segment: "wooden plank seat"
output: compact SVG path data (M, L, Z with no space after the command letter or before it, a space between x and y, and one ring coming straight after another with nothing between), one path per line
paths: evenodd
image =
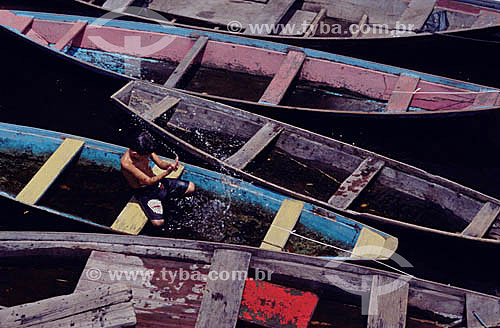
M406 324L406 320L408 300L409 283L402 281L396 281L396 279L377 275L373 277L369 301L367 328L383 328L387 327L396 328L404 328Z
M303 52L295 51L290 51L282 63L278 71L260 99L258 103L265 104L279 104L283 98L286 92L301 69L306 57L306 56Z
M207 44L209 39L205 36L200 36L196 41L192 48L188 52L165 83L164 86L170 88L174 88L178 85L182 78L188 71L191 66L195 64L195 61L199 59L201 54L204 50Z
M153 121L158 118L166 112L176 106L181 100L181 99L175 97L169 96L167 96L164 98L159 102L152 105L150 110L145 113L143 117L148 120Z
M288 36L301 36L305 34L310 28L313 22L317 15L318 14L310 11L296 10L293 15L279 33L279 35Z
M132 291L130 287L122 284L113 284L115 285L101 286L95 289L82 292L77 292L69 295L59 296L37 302L20 305L0 310L0 320L2 328L41 327L103 327L107 328L118 327L131 327L135 326L137 322L135 312L132 303Z
M399 20L399 25L403 27L403 30L408 31L417 31L421 29L425 24L428 18L433 11L436 4L437 0L411 0L407 9L403 13Z
M269 229L266 234L264 239L259 248L278 251L282 251L290 236L290 232L295 226L300 217L301 213L303 209L304 203L296 200L286 199L282 204Z
M230 328L234 328L237 322L246 279L236 279L232 278L233 274L240 272L247 273L249 269L251 254L247 252L218 249L214 251L209 271L217 273L219 279L208 279L206 287L206 292L203 296L195 327L198 328L209 328L213 327ZM226 272L232 277L229 279L222 279L222 272Z
M485 296L480 296L482 295L467 293L465 299L466 297L466 310L467 328L473 328L496 327L500 326L500 302L492 302L492 300Z
M122 233L134 235L138 235L142 230L146 224L148 220L147 216L142 209L136 198L133 196L126 205L112 225L111 229ZM170 173L166 178L179 178L182 173L184 169L184 165L179 165L178 169L174 172ZM156 175L161 174L162 170L155 165L153 168L153 171Z
M121 9L124 9L132 4L135 0L106 0L102 6L103 8L108 9L113 11L117 11Z
M76 22L64 36L55 44L54 48L60 51L64 49L67 45L72 43L72 41L82 33L87 25L87 22Z
M332 196L329 200L328 203L337 208L342 209L347 209L359 195L368 185L375 176L384 166L384 162L370 158L368 158L363 161L353 173L344 181L336 192Z
M67 138L63 142L38 171L16 197L16 199L24 203L32 205L36 203L45 193L67 166L73 160L83 147L84 143L83 141Z
M272 123L267 123L247 142L234 154L225 160L226 164L236 168L241 169L245 168L260 152L264 150L266 146L276 138L281 132L283 128Z
M500 206L489 202L487 202L476 215L466 228L463 230L462 234L473 237L482 238L484 237L491 226L496 220L500 213Z
M414 93L420 80L420 78L409 75L402 73L397 82L394 90L389 99L386 109L387 112L406 112L410 105L414 95Z
M322 19L323 20L325 18L326 14L326 10L325 8L321 8L321 9L317 14L311 23L310 27L309 28L304 35L305 38L309 37L313 37L317 32L318 31L318 27Z
M497 106L497 104L500 99L500 95L499 91L487 92L488 91L483 89L480 93L478 93L471 107L471 109L481 109L493 107Z

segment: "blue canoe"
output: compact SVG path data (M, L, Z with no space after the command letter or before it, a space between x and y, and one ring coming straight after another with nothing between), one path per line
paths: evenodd
M303 202L299 202L232 177L184 163L180 178L196 183L197 190L194 196L178 202L183 213L174 212L181 218L168 217L180 225L186 224L195 232L190 235L197 238L234 243L245 243L275 250L283 249L300 253L319 254L316 249L327 244L338 248L332 254L326 256L357 257L363 251L363 257L389 258L397 247L398 242L396 238L335 213ZM2 175L0 195L29 207L111 232L128 232L122 229L116 229L117 217L122 216L125 208L131 204L120 174L120 158L127 148L85 138L28 127L0 123L0 156ZM307 240L296 234L321 242L302 246ZM286 245L273 243L283 237ZM253 239L245 238L246 232L255 235ZM286 229L287 220L292 220L292 226ZM298 214L298 221L293 221L293 214ZM211 225L219 225L215 230Z
M150 81L206 98L245 108L259 111L277 118L303 113L309 119L323 119L334 116L375 117L430 117L469 114L500 107L499 90L479 85L304 48L297 48L282 44L178 27L123 21L116 19L120 15L114 14L100 18L2 10L0 14L0 25L5 33L19 37L33 44L41 51L46 51L92 70L124 80L139 79Z

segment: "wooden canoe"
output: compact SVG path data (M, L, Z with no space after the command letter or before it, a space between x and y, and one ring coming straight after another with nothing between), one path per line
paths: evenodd
M407 276L342 262L294 254L274 252L250 247L193 241L113 235L24 232L0 232L0 259L19 267L27 259L36 257L38 262L58 264L74 259L78 269L74 292L80 292L120 282L128 284L132 289L138 327L234 327L238 320L250 321L266 327L307 327L309 322L314 326L341 326L340 322L350 322L351 326L384 327L481 327L478 317L489 327L498 326L500 322L500 298Z
M234 243L246 243L270 249L294 251L329 256L329 254L357 258L365 251L367 257L389 258L397 247L397 239L384 233L332 212L301 201L297 201L232 177L190 165L184 164L178 176L195 184L198 190L191 199L180 203L178 211L173 204L168 218L173 222L179 222L180 227L188 226L194 231L188 235L193 238ZM139 207L129 200L131 196L121 178L120 169L120 158L126 148L80 137L38 129L2 123L0 127L0 148L2 180L0 195L40 211L47 212L111 232L139 233L147 221ZM322 243L327 243L339 249L332 253L319 252L321 244L313 243L305 248L303 238L292 235L292 230L298 234L304 234ZM323 252L330 248L325 246Z
M469 83L303 48L294 48L286 45L222 34L159 25L75 16L13 11L0 11L0 25L6 27L5 31L32 43L44 50L93 70L125 80L142 79L173 87L195 95L244 108L252 109L273 117L284 117L303 113L305 118L323 120L334 116L393 117L418 117L468 114L496 108L500 105L499 90Z
M238 2L219 0L202 1L190 0L181 4L173 0L143 0L139 1L119 0L96 1L92 0L73 0L77 3L92 7L103 12L112 12L144 20L161 21L180 27L235 34L307 47L329 47L333 44L340 47L350 44L360 43L369 46L377 45L369 41L376 39L393 40L393 45L401 44L401 39L407 39L413 42L421 42L414 39L428 39L437 35L441 40L447 36L465 36L472 33L498 31L500 23L500 5L492 1L416 0L387 0L376 2L364 0L348 0L336 1L332 0L312 1L278 0ZM438 12L442 15L441 19L447 22L440 29L428 30L424 28ZM383 29L376 28L384 25Z
M487 243L500 243L500 201L450 181L416 168L342 142L329 138L277 121L232 107L202 99L146 82L132 81L111 97L121 108L141 119L149 130L170 143L217 167L223 167L261 185L289 196L335 210L341 210L362 220L400 226L408 229L481 241Z

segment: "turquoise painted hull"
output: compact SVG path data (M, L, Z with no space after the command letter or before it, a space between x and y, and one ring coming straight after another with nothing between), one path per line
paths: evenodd
M64 139L68 137L84 141L85 145L78 160L116 170L120 170L120 159L126 148L90 139L34 128L2 123L0 123L0 153L18 156L27 155L35 157L48 157L57 149ZM222 198L231 197L232 200L248 204L255 204L269 212L277 213L282 203L287 197L226 175L191 165L186 164L181 178L195 183L198 188ZM387 234L330 211L305 203L299 222L308 228L334 243L344 245L349 251L353 249L363 228L367 228L386 238L393 238ZM89 218L84 218L42 206L34 205L34 207L63 217L110 231L109 227L94 222ZM0 196L15 200L16 196L1 189Z

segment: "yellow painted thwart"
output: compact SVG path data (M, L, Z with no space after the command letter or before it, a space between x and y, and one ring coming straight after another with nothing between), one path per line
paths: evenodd
M393 237L389 237L385 238L381 235L379 233L375 232L368 228L364 227L361 231L355 246L351 255L351 257L363 258L376 258L385 259L390 258L396 249L398 244L397 239Z
M293 230L301 214L304 204L302 201L286 199L282 204L277 214L274 219L272 224L265 237L263 242L261 244L260 248L271 250L280 251L283 249L288 240L290 235L289 231Z
M137 235L141 232L148 220L148 219L137 201L134 196L132 197L112 225L111 228L116 231L128 234ZM170 173L166 178L179 178L184 170L184 166L180 165L176 171ZM160 174L164 171L155 165L153 168L153 172L156 176Z
M34 205L44 194L47 190L82 148L84 144L83 141L67 138L49 158L23 189L17 196L16 199L27 204Z

